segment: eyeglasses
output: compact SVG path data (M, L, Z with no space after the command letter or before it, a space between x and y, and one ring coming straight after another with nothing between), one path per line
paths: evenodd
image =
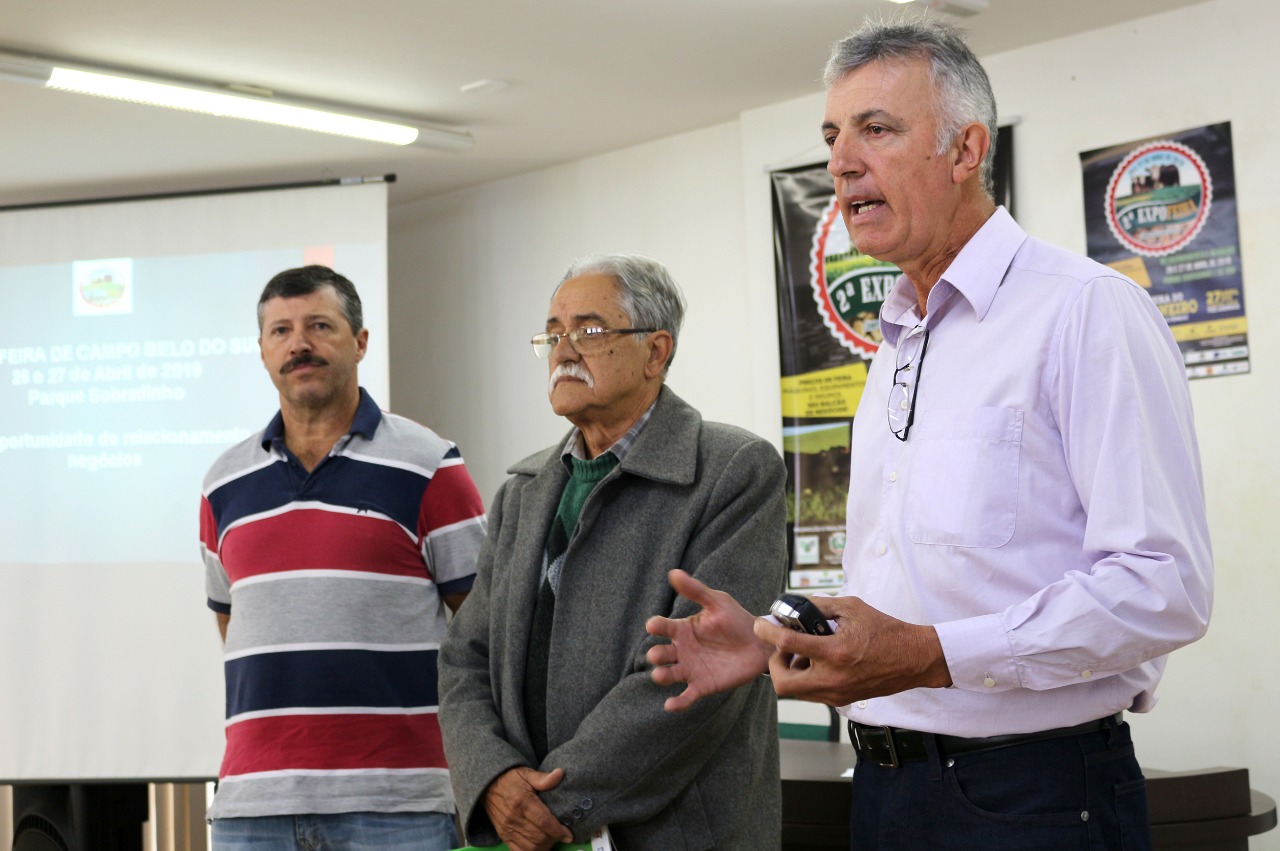
M892 434L901 441L905 441L913 424L917 393L928 343L929 331L918 324L899 340L896 356L893 384L888 395L888 422Z
M580 354L589 354L600 351L609 335L651 333L660 329L654 328L636 328L608 329L595 326L587 326L565 333L540 333L533 336L530 341L537 357L546 359L562 340L567 340L573 349Z

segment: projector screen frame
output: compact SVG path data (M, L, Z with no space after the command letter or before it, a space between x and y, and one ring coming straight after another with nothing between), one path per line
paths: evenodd
M0 783L206 782L216 775L222 747L223 706L221 652L214 616L204 605L203 573L195 530L201 482L197 476L166 493L164 509L191 526L190 545L176 561L156 560L127 566L134 587L120 591L121 582L95 582L84 565L35 565L42 575L20 574L33 568L12 563L0 543L0 620L23 620L19 627L0 625L0 635L48 670L37 675L10 659L0 663ZM209 198L217 211L244 197L252 207L271 207L292 193L301 193L310 207L319 192L333 199L335 222L345 206L361 210L351 245L378 245L372 272L353 272L334 263L360 289L371 339L369 355L361 365L361 382L384 408L390 406L386 268L386 187L394 174L375 178L356 178L0 207L0 222L10 214L56 215L60 208L115 210L111 205L185 204ZM251 387L258 402L244 425L251 432L263 427L275 412L274 391L254 352ZM270 274L292 265L303 265L305 254L300 250L296 260L249 281L252 296L232 302L241 340L256 336L255 300ZM131 761L121 755L138 748L138 735L163 739L167 748L190 747L194 755L172 759L156 754ZM189 691L195 707L148 716L158 683L167 696L164 707L183 707ZM122 703L141 707L130 732L113 725ZM332 230L278 246L284 252L334 240ZM262 250L262 242L252 233L245 244L228 245L228 252ZM148 595L159 595L166 601L157 611L138 613L151 605ZM113 646L118 654L129 662L109 671ZM54 260L35 256L17 260L19 266ZM65 720L80 717L90 728L87 734ZM0 364L0 379L10 382L9 364ZM69 521L63 534L74 537L78 525ZM176 248L175 256L188 252L196 241ZM66 706L74 702L87 704L67 715ZM91 257L117 256L94 248ZM206 454L216 455L222 448L207 445ZM297 222L288 225L296 231L306 226ZM110 718L94 718L104 710Z

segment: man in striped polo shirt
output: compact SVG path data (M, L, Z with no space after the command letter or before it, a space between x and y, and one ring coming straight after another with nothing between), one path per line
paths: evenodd
M368 346L359 296L350 281L324 266L310 266L281 272L268 283L258 303L261 358L279 393L280 410L264 430L223 453L205 478L201 508L201 546L207 569L207 597L225 641L227 744L211 816L215 849L449 849L457 844L452 814L455 810L437 722L437 652L447 624L444 605L455 611L469 592L486 526L482 501L456 446L415 422L382 411L358 382L357 367Z

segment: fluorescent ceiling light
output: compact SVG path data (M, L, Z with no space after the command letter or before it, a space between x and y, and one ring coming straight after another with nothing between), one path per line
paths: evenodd
M417 129L411 126L332 113L315 109L277 103L241 95L226 94L97 73L54 67L45 86L49 88L226 117L232 117L399 145L411 144L418 135Z
M93 68L78 64L5 53L0 50L0 78L35 84L49 88L224 117L237 118L397 145L412 145L453 152L470 150L475 140L465 131L436 127L426 123L343 108L278 98L268 91L243 87L246 91L223 90L211 85L191 84Z
M913 4L959 16L972 16L984 11L989 7L989 0L888 0L888 2L900 4Z

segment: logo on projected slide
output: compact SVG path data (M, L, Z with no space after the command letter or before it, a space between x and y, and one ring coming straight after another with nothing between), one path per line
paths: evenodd
M901 272L896 267L862 254L853 247L839 212L837 199L833 196L822 214L814 235L811 253L810 280L815 300L824 324L841 345L864 360L870 359L883 340L879 325L879 311L885 297Z
M1207 220L1212 202L1212 181L1204 161L1189 146L1170 140L1161 140L1142 145L1131 152L1119 163L1109 180L1105 202L1107 223L1113 235L1126 248L1143 256L1158 257L1183 249L1196 237Z
M132 313L132 258L115 258L72 262L73 301L73 316L114 315Z

